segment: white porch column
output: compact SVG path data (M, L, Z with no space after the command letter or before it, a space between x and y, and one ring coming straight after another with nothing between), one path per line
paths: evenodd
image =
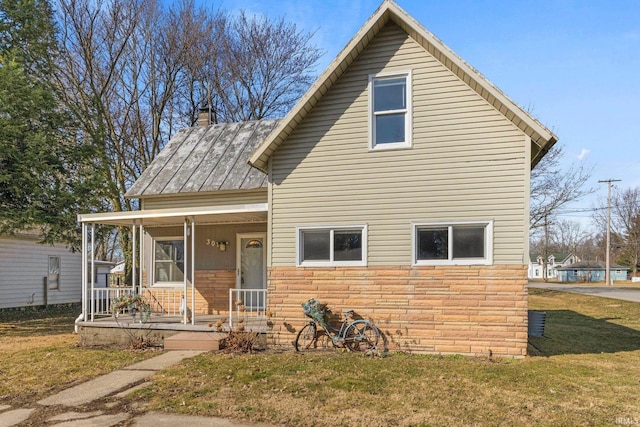
M188 320L187 311L188 313L187 300L187 284L188 280L187 269L187 252L188 244L187 246L188 228L188 218L186 217L184 218L183 231L184 253L185 261L183 279L183 298L180 304L184 303L183 310L183 322L186 326Z
M82 267L81 272L82 276L81 280L82 292L82 319L86 322L88 318L87 307L87 262L88 258L87 255L88 247L87 224L83 222L82 225Z
M144 279L143 275L144 271L144 227L141 221L139 228L139 242L140 246L139 253L140 253L139 258L140 265L139 272L140 270L139 283L139 294L142 296Z
M91 238L91 278L90 280L91 284L91 288L90 301L91 306L90 310L91 314L91 321L94 322L94 312L95 304L94 297L95 275L95 223L92 223Z
M195 325L195 217L191 217L191 270L192 274L191 281L192 290L191 295L191 305L192 315L191 317L192 325Z
M135 294L136 292L136 277L137 273L136 266L136 254L137 246L136 231L137 227L134 219L132 227L132 293Z

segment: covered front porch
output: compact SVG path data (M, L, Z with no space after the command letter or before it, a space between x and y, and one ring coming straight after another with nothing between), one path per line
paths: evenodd
M178 208L90 214L78 215L83 238L82 312L76 320L76 330L85 336L114 335L114 329L154 331L156 336L163 337L182 331L197 331L208 332L240 329L263 333L266 329L266 259L267 203L217 206L201 208ZM109 225L123 227L129 231L131 258L131 274L121 287L99 286L95 279L95 230L98 225ZM127 304L130 300L144 301L144 314L136 304ZM114 302L119 310L114 310Z

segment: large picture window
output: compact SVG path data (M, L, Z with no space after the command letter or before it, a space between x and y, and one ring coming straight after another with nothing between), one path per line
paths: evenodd
M407 148L411 146L411 76L409 72L391 74L371 75L369 84L371 125L370 130L370 149L384 149Z
M485 222L463 222L444 224L440 223L434 224L414 224L413 237L414 242L413 249L414 256L413 265L490 265L492 261L492 221Z
M344 227L299 227L297 231L298 245L297 266L359 266L366 265L366 226L346 226Z
M154 284L165 284L179 282L184 282L185 257L184 256L184 241L179 238L164 238L162 239L156 239L154 243Z

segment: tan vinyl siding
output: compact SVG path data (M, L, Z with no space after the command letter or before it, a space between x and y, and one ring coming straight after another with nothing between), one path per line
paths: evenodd
M48 270L49 256L60 256L60 266L59 289L55 290L48 290L47 298L48 304L77 303L81 301L81 254L68 251L64 246L54 246L38 244L36 239L0 237L0 309L6 308L44 305L45 298L44 278L48 276Z
M271 266L295 266L295 226L322 225L368 224L368 265L411 265L411 222L432 222L478 220L494 220L494 264L525 264L526 237L523 213L527 207L529 153L525 151L525 135L493 107L393 24L388 24L272 157L272 236ZM373 152L368 149L369 119L368 76L383 72L412 71L413 131L411 149Z
M142 199L142 205L143 209L165 209L176 208L199 207L207 207L262 203L267 203L267 188L262 189L242 191L222 191L214 193L179 195L151 197Z

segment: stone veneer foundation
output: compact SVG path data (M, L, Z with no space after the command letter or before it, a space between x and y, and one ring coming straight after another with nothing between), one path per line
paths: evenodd
M311 297L338 309L354 309L357 316L373 321L383 334L385 348L391 350L441 354L453 353L476 356L525 357L527 349L527 266L495 265L494 266L376 267L313 268L275 267L268 269L268 307L272 314L268 342L272 345L290 346L299 328L307 322L300 305Z

